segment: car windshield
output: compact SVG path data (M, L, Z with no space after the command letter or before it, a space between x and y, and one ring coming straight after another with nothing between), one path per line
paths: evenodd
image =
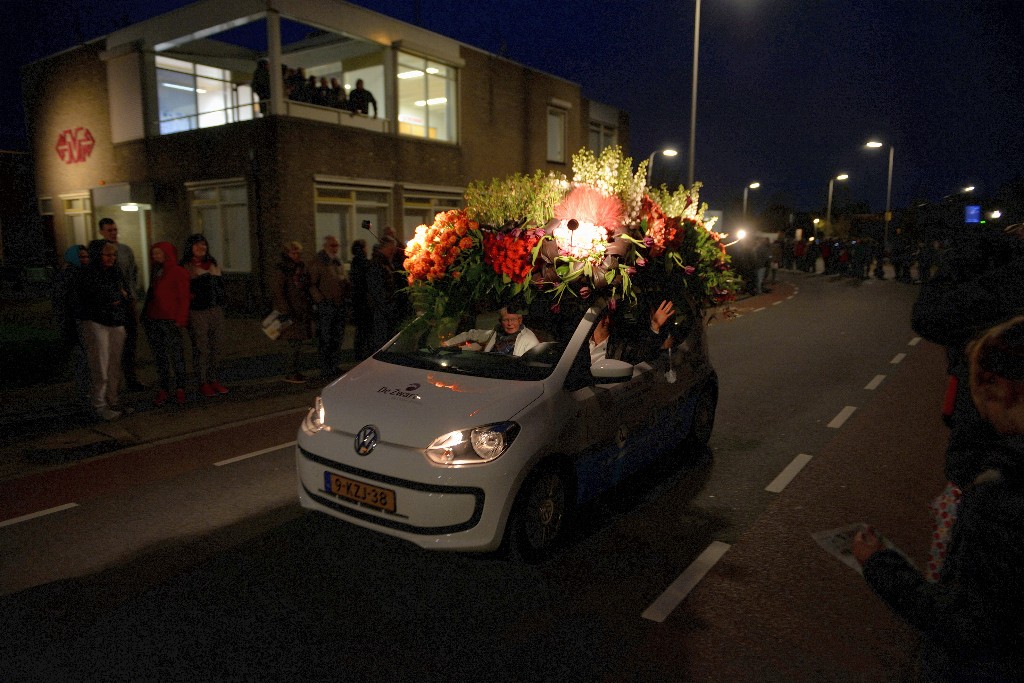
M571 312L553 313L547 308L526 315L521 326L534 334L539 343L519 356L483 351L486 341L477 344L470 342L445 346L438 334L438 328L421 317L408 324L391 343L373 355L376 360L398 365L472 376L523 381L539 381L549 376L561 358L584 312L574 308ZM476 319L460 326L455 332L443 335L447 339L472 330L482 337L484 332L499 331L498 312L478 315Z

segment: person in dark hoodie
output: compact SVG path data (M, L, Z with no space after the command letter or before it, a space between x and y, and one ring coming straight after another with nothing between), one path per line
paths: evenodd
M226 295L223 283L223 273L217 261L209 252L208 242L203 235L196 233L187 238L181 262L189 276L191 296L189 330L193 356L193 367L199 386L200 393L206 397L229 393L222 381L220 363L225 335L225 313Z
M985 332L981 338L968 346L970 395L980 415L1003 439L986 443L985 453L978 453L976 476L964 486L961 499L945 511L952 520L944 545L945 553L935 582L929 582L897 552L885 549L874 531L867 527L855 536L852 551L862 565L867 582L895 613L922 632L921 672L928 681L1024 681L1024 536L1024 316L1018 316Z
M93 240L89 245L90 264L81 274L78 292L80 327L88 361L91 381L90 400L97 417L108 421L119 418L122 413L116 409L122 376L121 357L126 335L125 325L133 300L128 291L128 286L117 266L117 245L103 240Z
M85 350L79 330L79 291L81 274L90 261L86 245L75 244L68 247L64 254L64 268L55 275L53 282L52 299L54 319L61 334L63 357L68 358L80 402L87 407L89 403L89 373Z
M280 315L279 321L290 324L282 331L280 338L286 340L289 347L288 365L285 382L300 384L305 382L306 378L301 371L301 355L304 342L312 337L312 300L309 293L310 280L307 268L302 259L303 245L296 241L290 241L284 244L280 260L274 270L274 306Z
M142 315L143 326L152 351L153 358L158 372L160 387L152 403L157 406L164 405L173 389L176 402L181 406L185 401L186 372L184 358L184 348L181 331L188 323L190 298L189 279L187 271L177 263L177 252L170 242L157 242L151 249L151 276Z

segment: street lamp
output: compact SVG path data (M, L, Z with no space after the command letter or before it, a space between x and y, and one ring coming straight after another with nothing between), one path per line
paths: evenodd
M753 182L745 186L743 194L743 219L746 223L747 213L748 193L749 189L757 189L761 186L759 182Z
M647 162L646 184L650 186L652 175L652 169L654 157L658 154L659 150L654 150L649 156ZM675 149L667 148L660 151L660 153L668 157L675 157L678 153Z
M701 0L696 0L693 47L693 63L692 78L690 124L688 179L688 186L692 187L694 183L696 114L698 78L698 65Z
M826 217L825 217L827 233L826 236L830 236L831 232L831 211L833 194L834 180L843 181L848 179L849 175L844 173L836 176L834 178L830 178L828 189L828 195Z
M883 253L888 247L888 241L889 225L891 218L891 198L893 169L894 151L894 146L890 144L889 149L887 190L886 199L886 205L884 219L883 248ZM879 148L884 146L882 142L875 140L870 140L864 145L868 148Z

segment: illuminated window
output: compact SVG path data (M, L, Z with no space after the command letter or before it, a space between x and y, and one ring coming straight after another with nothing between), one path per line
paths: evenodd
M253 118L252 96L250 86L233 84L231 71L162 56L156 56L156 77L160 127L160 133L165 134L216 126Z
M547 126L547 162L566 163L566 158L567 111L556 107L548 107Z
M404 135L453 142L457 141L457 70L444 64L400 52L398 56L397 75L398 115L398 131Z
M188 185L193 232L204 234L209 245L210 254L215 257L225 272L251 272L250 228L248 214L248 191L243 181L231 180Z

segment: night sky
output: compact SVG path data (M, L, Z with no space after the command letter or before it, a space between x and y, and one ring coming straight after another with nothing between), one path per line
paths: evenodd
M695 178L704 183L702 198L714 208L738 211L744 185L756 179L762 186L748 195L752 214L776 202L802 210L824 210L829 178L840 171L851 174L846 184L837 183L837 201L865 202L875 212L884 209L888 149L864 150L863 143L873 137L895 146L893 205L896 210L915 200L935 200L974 184L981 199L1024 171L1024 1L1007 0L702 0ZM629 111L631 119L631 153L636 161L669 145L681 155L655 160L655 181L675 185L686 181L695 0L490 1L486 0L358 0L358 4L580 84L586 97ZM3 4L7 16L0 29L8 64L17 66L189 3L185 0L46 0ZM0 75L0 148L27 150L17 68L8 68Z

